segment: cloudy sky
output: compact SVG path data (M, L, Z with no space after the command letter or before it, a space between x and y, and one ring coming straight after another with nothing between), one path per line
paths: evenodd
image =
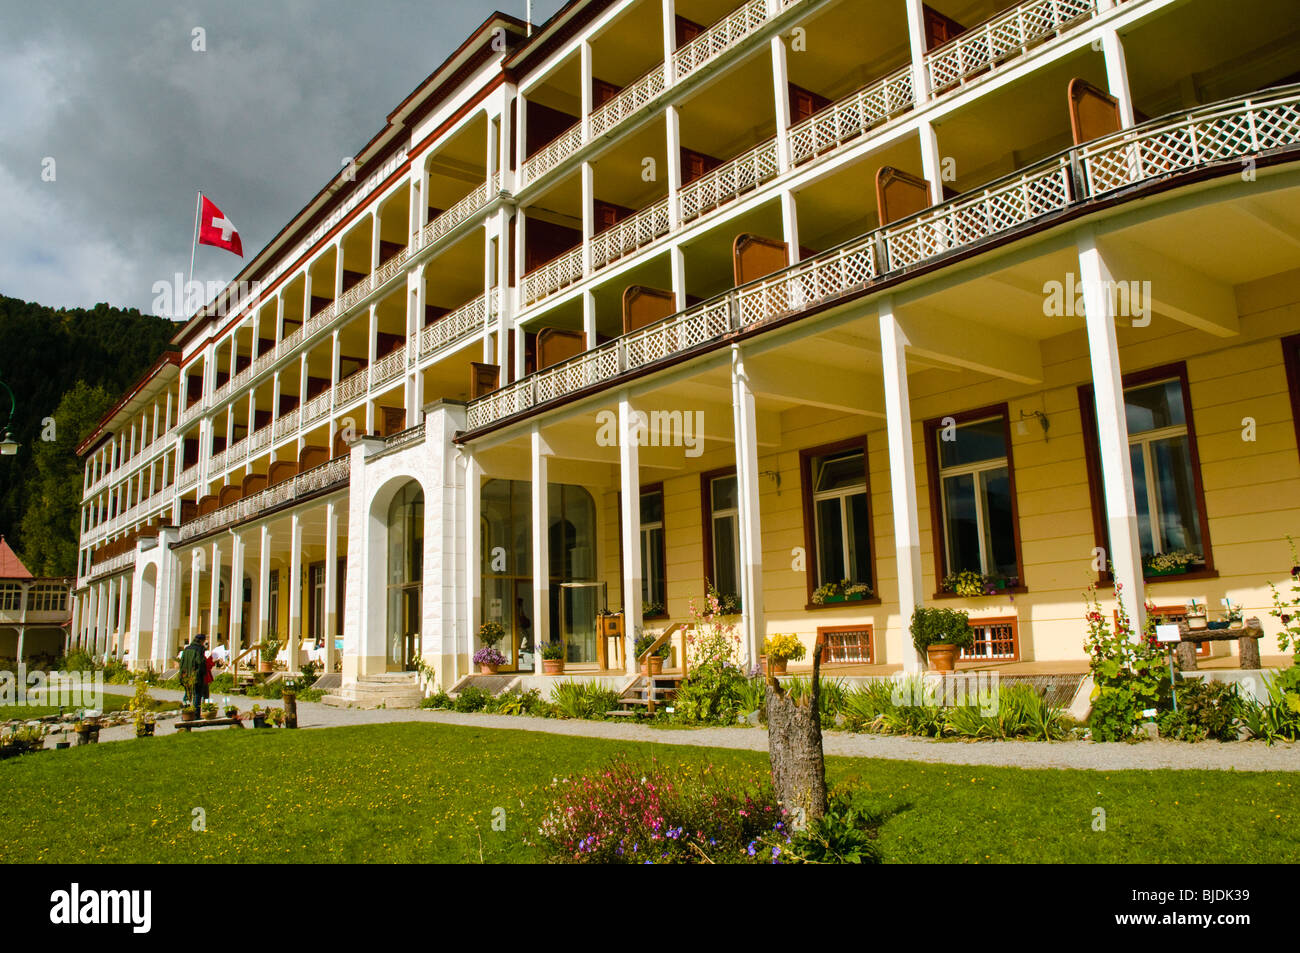
M234 0L28 3L7 0L0 9L0 294L54 306L89 306L101 301L149 310L152 284L189 268L196 190L201 188L239 228L246 255L255 254L381 127L387 114L496 8L523 17L525 0ZM194 271L197 280L230 280L242 263L226 251L200 246ZM539 23L559 9L562 0L536 0L533 19ZM203 28L206 52L193 51L195 28Z

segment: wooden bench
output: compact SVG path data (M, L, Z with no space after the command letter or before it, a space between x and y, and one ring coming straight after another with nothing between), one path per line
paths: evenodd
M1237 640L1240 668L1244 670L1257 670L1261 667L1258 641L1264 634L1259 618L1251 618L1243 625L1220 629L1190 629L1186 622L1179 623L1180 639L1175 648L1180 671L1197 671L1196 649L1200 642Z
M242 727L242 720L234 718L218 718L216 719L198 719L190 721L176 721L176 727L178 731L189 731L198 728L202 728L237 725Z

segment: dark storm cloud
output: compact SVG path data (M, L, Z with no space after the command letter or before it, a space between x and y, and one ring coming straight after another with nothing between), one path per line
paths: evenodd
M362 147L382 126L385 116L494 9L523 16L523 0L495 4L486 0L357 2L288 0L269 2L6 3L0 13L0 293L62 307L99 302L149 309L152 283L188 269L196 188L202 188L239 227L247 256L254 254L339 170L342 159ZM223 250L199 248L195 278L229 280L242 265ZM560 7L559 0L535 4L537 23ZM192 50L194 28L205 30L206 53ZM48 158L53 160L54 182L42 181Z

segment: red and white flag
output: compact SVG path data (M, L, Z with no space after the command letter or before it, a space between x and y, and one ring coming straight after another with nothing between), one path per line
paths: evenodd
M242 258L242 244L238 233L234 225L215 204L205 196L201 196L201 203L199 215L198 243L215 246L232 252Z

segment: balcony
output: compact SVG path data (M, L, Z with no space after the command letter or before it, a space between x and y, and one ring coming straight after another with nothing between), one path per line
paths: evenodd
M1300 86L1291 86L1161 119L1072 148L975 191L874 231L763 279L744 286L636 332L622 336L573 359L535 373L469 404L467 426L472 432L581 392L602 388L625 373L716 344L732 333L867 291L883 279L1022 228L1120 189L1187 172L1211 163L1235 162L1257 153L1300 147Z
M181 526L179 535L180 541L187 541L255 517L267 511L321 492L346 486L350 478L350 459L344 455L282 482L189 521Z

